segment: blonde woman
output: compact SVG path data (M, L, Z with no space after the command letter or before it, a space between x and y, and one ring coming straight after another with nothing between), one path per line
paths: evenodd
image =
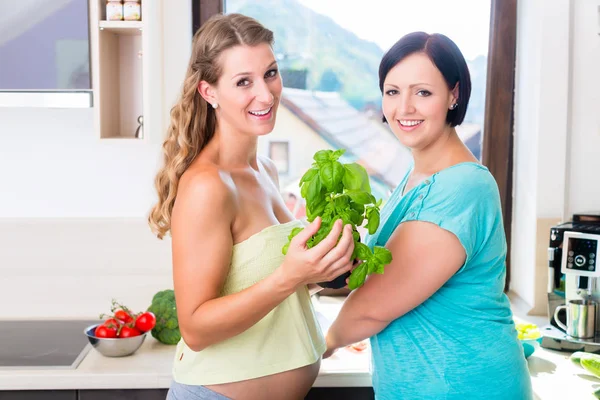
M350 270L353 242L350 228L337 221L326 239L315 247L307 250L306 242L320 227L318 218L294 239L286 256L280 251L292 229L302 225L287 210L279 191L277 174L273 163L257 155L257 138L273 131L282 89L282 83L272 49L273 33L251 18L237 14L215 16L205 23L194 36L192 53L181 96L171 113L171 124L164 145L164 166L155 177L159 200L148 220L159 239L170 231L172 239L174 285L182 340L177 346L173 369L174 381L168 395L168 399L302 399L309 391L317 376L325 343L311 304L307 285L332 279Z

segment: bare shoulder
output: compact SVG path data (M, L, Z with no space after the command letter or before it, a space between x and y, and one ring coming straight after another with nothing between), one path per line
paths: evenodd
M204 164L195 166L184 173L180 180L173 212L174 220L179 214L183 213L186 219L191 217L201 215L205 218L207 215L214 216L218 216L223 221L232 220L235 213L235 186L229 174L220 170L214 165L205 162Z
M261 162L267 172L269 176L277 186L278 188L279 186L279 180L277 168L272 160L266 157L262 156L258 156L259 161Z

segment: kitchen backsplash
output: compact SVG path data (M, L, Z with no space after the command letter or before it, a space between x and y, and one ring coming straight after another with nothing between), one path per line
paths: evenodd
M145 219L98 218L94 219L0 219L0 319L97 318L100 313L109 311L112 297L134 309L146 309L156 291L172 287L170 239L158 240L150 231Z

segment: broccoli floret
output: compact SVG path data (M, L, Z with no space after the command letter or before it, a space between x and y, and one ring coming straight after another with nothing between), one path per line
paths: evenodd
M173 290L169 289L155 294L152 300L152 303L147 310L153 312L156 318L156 324L151 332L152 336L162 343L172 345L177 344L181 338L178 322L176 308L175 295Z

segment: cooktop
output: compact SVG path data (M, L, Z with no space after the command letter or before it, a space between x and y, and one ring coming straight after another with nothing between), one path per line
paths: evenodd
M86 327L99 322L91 320L0 320L0 368L5 369L73 369L77 367L91 347L83 332Z

